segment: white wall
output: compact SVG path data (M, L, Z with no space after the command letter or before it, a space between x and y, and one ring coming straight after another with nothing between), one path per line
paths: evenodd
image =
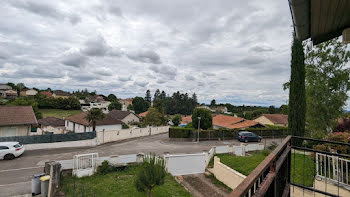
M65 122L66 126L66 130L70 131L74 131L76 133L90 132L94 130L93 129L92 126L86 126L66 120ZM96 131L99 132L104 130L108 131L115 130L120 130L122 129L122 125L120 124L117 124L113 125L97 125L96 127ZM73 126L75 125L75 131L73 127ZM86 127L86 129L83 128Z
M72 141L61 142L49 143L32 144L28 144L24 145L25 149L25 150L29 150L48 149L62 148L75 147L92 147L97 145L96 141L96 137L95 139L86 140Z
M141 122L140 121L139 119L135 114L131 113L123 119L122 118L122 122L126 123L127 124L134 122L137 123Z
M165 155L164 157L166 164L166 168L168 172L174 176L192 174L204 173L205 172L206 164L206 153L198 153L196 154L189 154Z
M106 131L97 132L97 140L98 144L100 144L117 141L127 139L140 137L145 136L154 135L162 133L167 133L169 130L169 126L164 126L160 127L153 127L145 128L131 129L111 130L104 130Z

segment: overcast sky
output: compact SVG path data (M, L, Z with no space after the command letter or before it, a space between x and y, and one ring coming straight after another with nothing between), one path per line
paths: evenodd
M208 102L212 99L222 102L229 102L234 104L273 105L278 106L287 102L288 92L282 90L282 84L290 78L290 50L292 30L292 23L287 0L250 0L246 1L232 0L149 0L106 1L90 0L58 1L36 0L29 1L21 0L2 0L0 6L0 83L13 82L23 82L29 87L61 89L70 91L85 88L106 94L113 93L122 98L143 96L147 88L153 92L158 88L169 93L176 91L192 93L196 92L200 102Z

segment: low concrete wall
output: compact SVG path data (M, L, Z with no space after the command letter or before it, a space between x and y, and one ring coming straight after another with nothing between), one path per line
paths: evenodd
M98 145L105 143L118 141L128 139L146 136L154 135L163 133L167 133L169 130L169 126L163 126L161 127L152 127L146 128L130 129L126 129L111 131L105 131L97 132L97 141Z
M105 143L118 141L128 139L159 134L163 133L167 133L169 129L169 126L164 126L160 127L154 127L134 129L125 129L113 131L101 131L96 133L96 138L87 140L70 141L62 142L47 143L29 144L24 145L26 150L50 149L61 148L87 147L91 147L103 144Z
M212 170L211 170L214 175L216 178L217 179L232 189L235 189L246 177L246 176L232 169L224 164L220 162L220 158L219 158L215 156L214 159L214 166Z
M72 141L61 142L49 143L32 144L28 144L24 145L26 151L27 150L31 150L46 149L65 148L71 147L69 148L76 147L90 147L95 146L97 145L96 141L96 137L95 139L86 140Z
M164 155L165 163L167 171L174 176L182 175L195 174L203 173L205 172L206 164L206 158L207 154L205 153L198 153L194 154L176 154L169 155L171 154Z

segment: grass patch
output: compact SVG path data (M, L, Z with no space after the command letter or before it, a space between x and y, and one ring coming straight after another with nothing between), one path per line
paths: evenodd
M54 109L42 109L38 110L42 113L44 119L45 118L48 117L53 117L60 118L62 119L63 117L67 117L73 115L78 114L82 112L81 110L70 110Z
M304 156L303 154L302 154L295 153L291 154L291 182L292 182L310 187L314 186L313 185L314 178L315 174L315 163L311 157L307 155ZM304 162L304 158L305 160L305 165Z
M148 196L146 193L138 192L134 184L135 175L138 169L138 166L130 166L126 168L126 169L109 173L105 175L98 175L98 174L88 177L79 178L71 177L67 177L63 178L61 185L62 191L68 196L74 196L74 181L75 183L75 196L95 196L93 195L107 197L113 196L134 197L143 197ZM190 197L191 195L187 190L175 181L174 176L173 178L170 174L166 174L165 181L164 185L155 188L152 193L154 197L172 196L173 197Z
M291 182L310 187L312 188L315 175L315 162L310 156L301 154L293 153L291 156ZM245 157L241 156L236 156L228 154L221 154L215 155L220 158L220 162L239 172L247 176L262 162L269 153L270 152L265 150L263 151L259 151L252 153L252 156Z
M250 156L238 156L227 154L221 154L215 155L220 158L220 162L237 171L247 176L248 175L261 163L270 152L271 151L265 150L261 151L258 151L250 153L252 155Z

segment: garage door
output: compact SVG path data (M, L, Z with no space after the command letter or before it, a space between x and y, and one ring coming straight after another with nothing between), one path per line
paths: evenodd
M17 128L15 127L4 127L6 128L2 128L0 133L1 137L5 137L16 136Z

